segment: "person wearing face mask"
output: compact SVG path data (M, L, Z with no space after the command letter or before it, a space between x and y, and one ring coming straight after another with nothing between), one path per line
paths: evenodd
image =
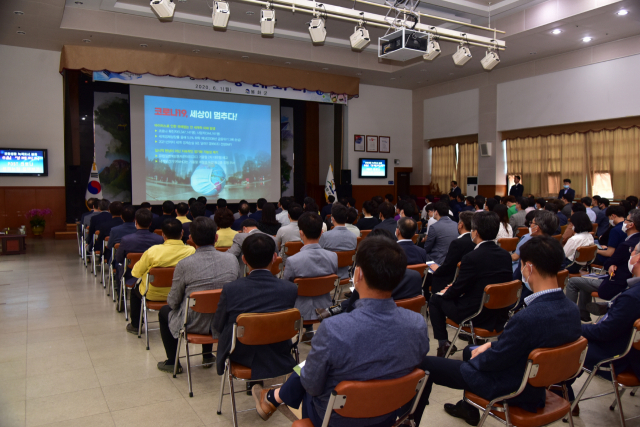
M567 178L566 177L563 181L563 189L561 190L560 191L558 195L558 199L560 199L564 198L569 201L573 201L575 198L575 190L571 189L571 180Z
M434 383L452 389L467 390L487 400L515 392L520 386L530 352L536 349L560 346L577 340L581 333L578 310L563 294L557 283L556 276L564 257L561 244L549 236L536 236L523 246L521 256L523 278L533 293L525 301L527 308L516 313L510 320L497 340L478 347L474 346L467 347L463 353L463 360L448 359L426 356L419 368L431 372L417 406L414 417L416 425L420 423ZM509 405L533 412L545 406L545 389L526 386L522 393L509 401ZM445 404L444 409L451 416L464 419L469 425L478 425L479 411L462 400L455 404Z
M602 247L602 249L597 250L598 256L595 262L600 265L604 264L608 258L612 256L618 245L626 239L627 235L622 229L625 217L625 209L619 205L617 206L610 206L606 209L605 214L608 219L608 229L604 234L600 235L599 242Z
M594 196L593 203L597 203L597 207L592 207L593 211L596 212L596 222L598 225L596 232L596 236L601 237L604 233L609 227L609 220L606 214L606 210L609 206L610 203L608 199L600 197Z
M443 358L450 346L445 319L449 318L458 323L476 313L484 294L485 285L512 281L511 258L508 252L501 248L493 241L497 236L500 225L500 220L497 214L493 212L482 211L474 214L471 223L471 239L476 246L473 250L462 257L460 270L458 276L454 282L443 289L440 294L435 294L430 298L429 309L435 338L439 344L437 355ZM473 321L474 326L490 330L501 331L508 317L508 310L494 310L484 309Z
M452 221L448 215L449 209L448 205L443 202L438 202L435 206L434 218L437 222L429 227L428 233L424 245L424 249L427 254L427 260L431 260L439 264L443 262L446 256L447 251L451 242L458 237L458 230L456 222Z
M586 266L586 262L581 262L575 261L576 249L586 246L590 246L594 244L594 238L590 233L592 230L592 224L587 214L583 212L577 212L572 215L570 219L571 223L568 227L573 227L574 234L569 238L564 246L565 258L563 264L563 268L567 269L570 274L578 274L582 267Z
M627 279L632 276L628 269L628 263L632 250L640 241L640 233L637 232L640 227L640 210L636 209L630 211L625 220L622 228L627 234L625 241L618 245L613 254L603 265L608 275L603 279L595 279L579 277L570 278L566 288L566 294L569 299L578 303L581 314L581 319L585 322L590 322L591 318L589 313L586 309L586 305L591 299L591 293L597 291L600 298L610 300L627 287ZM578 301L578 294L580 298Z

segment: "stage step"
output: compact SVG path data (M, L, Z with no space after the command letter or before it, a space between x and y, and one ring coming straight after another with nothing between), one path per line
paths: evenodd
M66 224L66 231L69 232L76 232L76 225L75 223L73 224Z
M56 232L54 233L56 241L57 240L74 240L78 237L76 237L76 232L74 231L68 231L64 232Z

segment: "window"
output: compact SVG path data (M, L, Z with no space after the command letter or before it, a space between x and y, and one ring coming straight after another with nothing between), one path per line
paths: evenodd
M594 173L593 183L592 188L592 194L607 198L610 200L612 200L614 196L612 188L611 177L610 173L606 172L602 172L600 173Z

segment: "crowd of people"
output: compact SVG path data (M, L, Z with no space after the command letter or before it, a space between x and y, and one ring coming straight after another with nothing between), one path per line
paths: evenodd
M84 243L87 254L97 251L116 272L116 294L126 291L121 284L132 286L129 297L130 319L125 331L138 335L142 300L166 302L159 312L160 333L167 357L157 368L166 372L182 372L182 366L175 367L179 333L184 326L186 302L191 292L222 289L216 314L187 313L188 332L218 338L217 350L210 344L202 345L203 368L215 366L222 376L227 359L252 369L252 393L260 416L266 421L278 408L302 408L302 415L320 426L332 391L340 381L400 378L418 367L430 373L413 418L419 424L434 383L450 388L470 391L487 400L517 391L531 350L568 344L583 336L590 342L585 364L589 368L604 358L619 354L626 344L633 324L640 316L640 262L640 211L633 196L616 204L597 196L573 200L575 193L568 186L554 199L517 196L465 197L454 180L449 195L426 196L424 209L418 209L417 197L376 196L357 207L353 197L337 200L331 195L321 210L311 197L301 203L284 196L275 204L259 198L252 213L248 202L242 199L233 213L225 199L217 199L214 211L208 211L206 198L191 199L186 203L163 202L159 216L148 202L138 208L115 201L91 199L80 221L87 231ZM312 346L300 373L291 373L295 365L291 341L254 347L237 344L231 353L233 324L242 313L270 313L296 308L305 320L320 321L316 328L307 325L302 340ZM473 319L473 326L501 334L494 341L476 340L462 351L462 361L446 357L459 351L449 338L447 322L461 323L479 310L486 286L520 280L523 292L519 304L501 309L482 309ZM315 296L299 296L294 279L321 277L334 274L355 288L350 292ZM427 356L430 346L426 319L418 313L398 307L394 301L425 295L437 350L434 356ZM387 426L411 407L407 405L383 416L354 421L333 413L331 426ZM533 412L545 406L545 388L528 387L508 404ZM444 406L445 412L476 426L481 416L476 408L462 400ZM155 287L145 279L153 267L175 267L172 287ZM617 362L616 371L631 370L640 378L640 354L635 350ZM594 324L591 316L592 291L608 302L606 316ZM597 257L589 262L577 261L576 251L598 243ZM259 379L291 374L281 388L264 388ZM353 266L339 266L338 253L356 251ZM564 268L573 274L563 292L556 275ZM135 253L143 254L132 270L124 267L126 256ZM500 247L500 239L520 239L512 253ZM580 274L598 264L605 275L585 278ZM284 249L288 242L302 242L299 252L288 256ZM406 266L429 265L425 277ZM274 275L272 266L282 258L282 268Z

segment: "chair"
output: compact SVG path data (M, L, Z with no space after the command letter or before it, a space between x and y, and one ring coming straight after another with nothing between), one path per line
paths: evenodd
M471 335L473 343L475 346L477 336L484 338L492 338L500 335L502 331L491 331L473 326L473 319L481 313L483 308L492 309L505 309L514 306L516 308L519 302L522 290L522 283L518 280L508 282L490 285L485 286L483 297L478 311L471 316L464 320L459 324L448 318L446 320L447 326L458 329L457 330L445 357L449 357L455 343L460 333Z
M186 242L186 244L187 244L195 248L196 248L196 245L190 237Z
M135 265L140 259L144 253L131 253L127 254L123 268L123 272L119 297L119 302L120 306L118 308L120 311L124 303L125 320L129 320L128 316L127 305L127 290L131 290L138 283L127 284L125 279L125 275L128 270L132 270Z
M569 278L569 274L568 270L565 269L560 271L557 274L557 282L560 289L564 290L565 287L568 279Z
M185 303L185 310L183 326L179 333L178 347L174 364L174 370L173 377L176 377L180 357L180 349L183 338L186 343L186 355L181 357L186 359L189 396L193 397L191 373L190 357L204 354L200 353L191 355L189 352L189 344L213 344L218 342L218 339L214 339L211 334L193 334L188 332L187 327L189 310L202 314L214 314L216 313L222 289L217 289L213 290L201 291L191 293Z
M394 412L413 400L413 404L409 412L396 420L393 426L403 425L407 419L411 419L419 401L428 378L429 373L419 369L416 369L408 375L396 379L361 381L343 381L337 384L331 394L323 420L322 427L328 427L333 410L344 418L367 418L380 416ZM301 419L293 422L292 427L314 427L310 419Z
M298 296L311 297L321 296L329 293L334 292L333 300L335 301L336 293L339 288L340 281L338 276L335 274L325 276L308 278L295 278L294 282L298 287ZM311 326L314 324L320 323L320 319L314 320L304 320L304 326Z
M562 234L557 234L559 235L553 235L552 237L558 241L558 242L562 244Z
M598 225L597 223L593 223L592 226L592 230L593 234L591 234L595 236L596 231L597 232Z
M215 247L216 250L221 252L225 252L229 250L231 248L229 247Z
M230 355L233 353L238 342L248 346L268 345L289 340L297 336L299 342L302 336L303 321L298 309L289 309L284 311L271 313L244 313L238 316L233 327ZM228 381L230 392L233 426L238 427L237 412L246 412L236 410L235 393L247 391L243 388L236 392L233 384L233 380L246 381L268 380L269 378L251 380L251 368L232 362L229 356L225 362L225 372L221 380L220 399L217 414L221 414L224 393L225 379ZM299 355L297 346L293 346L295 361L299 364Z
M82 251L83 247L82 230L82 223L81 223L77 221L76 224L76 236L78 247L79 252L79 256L82 258L83 256Z
M352 250L350 251L336 251L338 258L338 269L345 267L349 267L353 265L355 258L356 250ZM343 285L349 284L350 280L349 278L340 280L340 284Z
M156 229L155 228L154 233L159 235L162 236L163 234L162 230L160 229Z
M280 275L283 269L282 258L278 256L276 259L276 261L272 264L271 271L274 276L276 276Z
M304 244L300 241L290 241L285 243L284 252L287 256L292 256L296 254L300 251Z
M577 262L581 263L585 262L587 267L594 261L597 255L597 245L590 245L588 246L584 246L577 248L575 254L573 262L566 266L566 268L570 267ZM581 274L570 274L569 277L581 277Z
M103 255L101 258L101 282L103 286L107 291L107 296L109 296L110 288L108 288L105 279L105 272L106 274L105 263L108 267L109 262L106 262L106 257ZM102 254L106 254L107 247L109 239L109 235L103 240L102 249Z
M428 273L429 268L427 264L415 264L413 265L407 265L407 269L415 271L419 273L423 279L422 287L424 288L424 284L425 284Z
M516 237L519 238L520 238L529 233L528 227L518 227Z
M577 341L554 348L541 348L533 350L529 355L522 381L518 390L510 394L489 401L468 391L464 392L464 401L484 412L478 426L482 427L489 415L490 416L508 426L518 425L516 426L537 427L547 425L569 414L569 425L573 427L573 419L571 415L571 405L568 400L566 381L576 377L581 371L587 350L587 340L581 336ZM546 396L545 408L539 408L535 414L517 407L510 407L506 401L522 393L526 385L548 388L552 385L562 383L564 398L560 397L549 390L545 390Z
M96 251L95 244L100 232L98 229L93 235L92 254L91 258L92 262L92 270L95 278L96 276L97 278L97 264L96 257L100 257L101 253L101 251Z
M112 300L115 304L116 301L115 284L115 277L114 273L115 267L115 255L117 251L120 246L120 243L116 243L112 248L111 253L111 263L109 267L109 279L110 283L109 285L111 288Z
M516 237L514 238L502 238L498 239L498 242L497 242L500 247L508 252L513 253L516 249L520 239Z
M362 238L366 238L368 235L372 230L361 230L361 236Z
M627 388L635 388L640 386L640 382L631 369L621 373L616 373L614 367L614 362L626 356L630 351L632 347L640 351L640 341L636 342L636 338L640 330L640 318L634 322L631 332L629 341L624 352L620 354L596 363L591 371L583 367L584 371L590 373L576 397L571 407L572 410L581 400L586 400L611 394L615 394L615 399L611 405L609 410L614 410L617 404L619 407L619 414L621 426L626 427L625 421L638 417L633 417L625 420L621 402L621 398ZM608 393L600 394L582 399L583 395L591 381L598 371L598 370L611 372L613 391Z
M422 229L422 223L423 225L422 221L418 221L417 224L417 232L419 233Z
M362 237L357 237L357 241L356 250L356 252L361 242L364 238Z
M417 245L419 236L418 234L414 234L412 237L412 240L415 245L416 243Z
M399 300L395 300L397 306L413 311L422 315L426 323L427 319L427 303L425 298L422 294L415 297Z
M158 311L165 305L167 305L166 300L162 301L153 301L147 300L146 296L152 283L155 288L171 288L175 267L152 267L147 274L147 285L143 294L142 294L140 323L138 329L138 338L140 338L141 334L143 319L144 317L144 326L146 342L146 349L149 350L149 346L148 323L149 325L148 314L148 310Z
M562 225L561 228L561 235L564 235L565 231L568 226L568 224L564 224L566 225Z

